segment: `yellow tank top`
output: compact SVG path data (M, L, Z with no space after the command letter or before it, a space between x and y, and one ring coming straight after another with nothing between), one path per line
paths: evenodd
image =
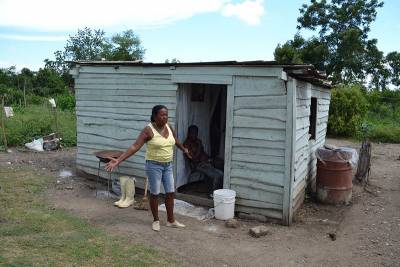
M175 140L172 132L167 123L168 134L168 139L159 134L157 130L153 126L151 123L147 125L151 128L153 134L153 138L145 144L147 144L146 157L145 155L146 160L150 160L164 163L173 161L173 147L175 144Z

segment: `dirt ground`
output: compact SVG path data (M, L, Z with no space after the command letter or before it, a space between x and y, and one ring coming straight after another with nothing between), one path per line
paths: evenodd
M226 228L223 222L215 220L200 221L177 215L178 219L187 225L187 229L181 230L168 228L162 225L161 231L157 233L151 230L152 218L149 211L139 211L132 208L119 209L112 206L113 199L101 197L96 198L93 181L75 176L75 149L47 153L35 153L13 149L11 154L0 153L0 165L33 167L43 173L54 177L54 182L48 191L50 200L56 208L64 209L85 218L92 224L118 235L123 235L155 247L169 254L183 266L400 266L400 144L372 144L372 167L368 191L358 185L353 186L353 199L351 205L340 207L323 205L307 200L297 215L292 226L287 227L276 224L265 224L270 230L270 234L257 239L248 235L249 228L262 224L258 222L241 220L239 229ZM358 148L360 144L330 139L327 143ZM64 178L60 176L62 170L72 171L73 176ZM165 224L166 218L165 213L161 212L161 221ZM333 241L329 234L333 235L337 238Z

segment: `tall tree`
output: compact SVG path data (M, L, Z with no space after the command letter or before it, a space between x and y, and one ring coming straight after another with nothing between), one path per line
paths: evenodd
M139 60L143 59L145 51L141 44L141 41L138 36L136 36L132 30L128 30L120 34L115 34L108 43L105 47L103 54L104 57L109 60L119 60L126 61Z
M398 87L400 90L400 53L398 52L390 52L392 53L388 53L386 57L386 62L389 68L389 72L390 82L394 85Z
M134 34L132 30L125 31L121 34L117 34L111 37L111 39L106 37L104 31L99 29L91 29L86 27L82 30L78 30L76 34L69 37L63 51L56 51L54 54L55 60L45 59L45 67L51 69L60 74L67 85L72 83L72 79L68 72L70 68L70 63L67 61L88 60L100 60L104 58L107 60L122 60L126 61L142 59L146 50L141 45L140 38Z
M318 33L311 38L307 40L301 38L301 46L295 46L296 42L296 35L293 41L288 41L282 46L278 45L275 51L276 60L282 63L293 63L293 61L315 64L319 68L326 71L327 73L335 83L360 81L365 79L367 75L381 75L373 81L376 84L385 84L384 61L383 53L376 47L377 40L367 38L370 31L371 23L375 20L377 13L377 9L383 6L383 2L376 0L312 0L309 4L304 4L300 10L300 16L298 19L298 30L307 30Z

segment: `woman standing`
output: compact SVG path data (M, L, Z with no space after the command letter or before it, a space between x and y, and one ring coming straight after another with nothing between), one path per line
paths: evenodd
M151 227L155 231L160 231L160 223L158 215L158 196L160 192L161 183L163 184L166 195L165 202L167 213L167 226L181 228L186 226L174 219L173 209L174 205L174 193L173 162L173 147L175 145L190 157L188 151L178 140L175 133L168 124L168 109L162 105L157 105L152 108L151 122L142 131L134 143L117 159L112 159L106 166L106 171L112 171L122 162L137 152L145 143L147 144L146 157L146 173L149 179L150 197L150 206L154 220Z

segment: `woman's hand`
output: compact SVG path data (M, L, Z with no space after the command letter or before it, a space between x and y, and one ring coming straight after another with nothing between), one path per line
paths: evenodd
M111 172L118 166L120 162L117 159L109 157L110 161L105 165L105 170L109 172Z

